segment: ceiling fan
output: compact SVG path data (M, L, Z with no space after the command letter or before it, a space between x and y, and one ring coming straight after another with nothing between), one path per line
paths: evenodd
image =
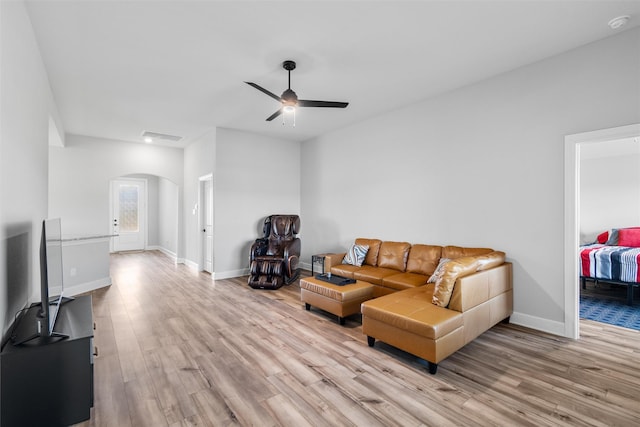
M291 88L291 71L296 68L296 63L290 59L283 62L282 67L288 71L288 88L283 92L281 96L278 96L266 89L252 82L244 82L276 100L282 104L282 107L266 119L266 121L271 121L280 115L284 112L295 112L295 107L314 107L337 108L345 108L349 104L346 102L323 101L311 100L300 100Z

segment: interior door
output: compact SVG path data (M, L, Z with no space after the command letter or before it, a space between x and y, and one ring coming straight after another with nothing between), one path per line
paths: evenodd
M112 180L112 193L111 198L112 212L111 225L113 234L117 236L112 239L114 252L124 251L141 250L145 249L146 221L146 181L142 180L126 179Z
M203 182L203 199L202 203L203 207L203 242L202 240L203 248L203 252L204 270L210 273L213 273L213 189L212 180L208 179Z

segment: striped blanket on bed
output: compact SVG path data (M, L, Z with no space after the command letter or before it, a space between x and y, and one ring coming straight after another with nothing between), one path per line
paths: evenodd
M592 244L594 245L582 246L580 250L581 275L585 277L623 282L627 282L636 283L640 282L640 248L633 247L613 246L608 246L600 244Z

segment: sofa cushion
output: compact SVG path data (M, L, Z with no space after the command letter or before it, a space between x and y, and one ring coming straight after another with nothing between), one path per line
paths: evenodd
M403 272L405 271L408 256L411 244L407 242L392 242L386 241L381 243L380 249L379 251L377 264L379 267L393 269Z
M354 278L354 273L364 267L360 267L348 264L339 264L331 267L330 271L331 273L339 276L346 277L352 279Z
M382 280L384 277L393 275L398 273L398 271L394 269L383 268L381 267L363 266L354 272L353 278L359 280L366 281L372 284L378 285L382 285Z
M447 307L450 301L455 282L459 277L463 277L476 272L478 265L478 260L474 257L461 257L463 258L453 259L445 264L442 275L436 281L432 299L432 303L441 307Z
M365 245L370 246L364 261L364 265L377 266L378 255L381 243L381 240L375 239L358 238L355 240L355 244L360 245Z
M434 285L427 285L398 292L364 302L361 307L362 315L410 332L435 340L448 334L463 325L463 317L462 313L444 308L435 306L431 303Z
M389 288L400 290L411 288L424 285L426 283L428 276L421 274L414 273L404 272L385 277L382 280L382 285Z
M469 257L481 255L490 253L495 250L488 248L469 248L454 246L445 246L443 248L441 258L447 258L454 259L464 257Z
M362 266L363 262L368 251L369 247L368 245L361 245L353 244L346 253L342 261L343 264L347 264L357 266Z
M414 244L410 249L407 261L406 271L410 273L422 274L428 276L432 275L441 257L442 247L438 246L419 244Z
M502 264L505 262L506 254L500 251L494 251L488 254L477 256L476 259L478 260L478 264L477 271L487 270Z

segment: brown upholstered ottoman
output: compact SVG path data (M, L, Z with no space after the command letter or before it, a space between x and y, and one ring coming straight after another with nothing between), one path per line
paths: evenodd
M361 303L373 298L373 286L366 282L360 281L356 281L356 283L340 286L319 280L313 277L309 277L300 279L301 299L305 304L306 310L310 310L311 305L338 316L338 320L339 324L344 325L344 317L360 312L360 307Z

